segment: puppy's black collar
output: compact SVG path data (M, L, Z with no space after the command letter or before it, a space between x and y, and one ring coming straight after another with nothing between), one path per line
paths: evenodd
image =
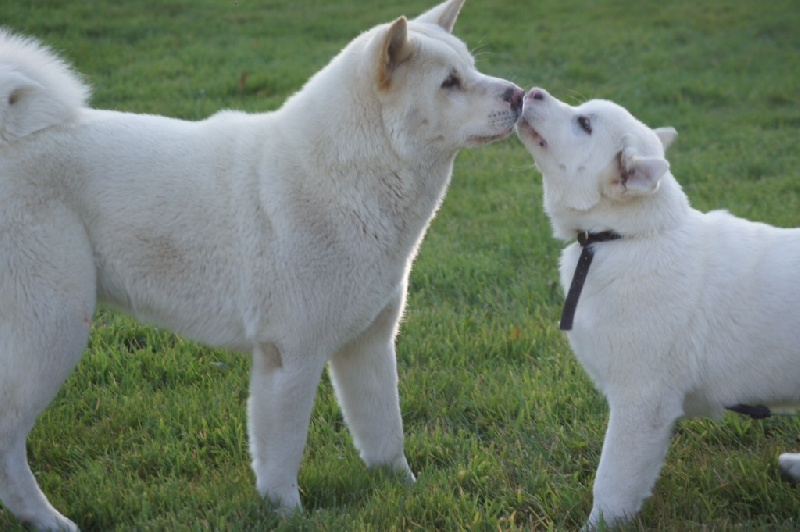
M564 331L571 330L578 301L584 285L594 254L592 244L620 239L621 235L612 231L607 231L596 233L591 233L587 231L582 231L578 233L577 240L582 247L582 251L576 266L575 272L567 295L560 322L559 328Z

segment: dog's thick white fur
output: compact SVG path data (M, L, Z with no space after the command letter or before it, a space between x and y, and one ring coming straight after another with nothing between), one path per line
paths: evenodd
M677 137L674 128L650 129L621 107L608 101L594 100L573 108L537 87L527 93L517 131L543 176L544 204L557 239L572 240L580 232L616 231L622 239L593 244L594 258L577 305L573 328L566 334L577 357L610 404L610 418L594 485L594 502L588 525L615 524L634 516L650 493L666 454L675 421L684 416L719 416L725 407L738 404L781 405L800 403L800 285L797 281L800 262L800 230L777 228L744 220L722 211L703 213L693 209L669 169L664 150ZM565 290L570 286L581 249L576 242L565 248L560 261L560 279ZM797 477L797 456L781 456L782 468Z
M0 32L0 444L0 499L18 518L41 529L76 528L47 502L26 462L25 443L28 432L75 365L85 347L96 299L204 343L253 354L249 411L250 444L258 491L284 511L301 506L297 478L317 386L326 362L348 425L365 464L388 466L414 479L404 455L394 347L412 261L425 231L446 191L457 151L509 136L521 109L524 92L510 82L480 74L466 46L450 33L464 0L449 0L410 22L404 17L361 34L276 112L254 115L226 111L200 122L89 109L85 103L89 90L67 66L35 41Z

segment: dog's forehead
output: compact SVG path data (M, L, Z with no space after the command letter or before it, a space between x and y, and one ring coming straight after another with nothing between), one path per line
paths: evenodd
M585 102L575 110L587 114L592 114L607 120L614 121L621 123L627 123L633 119L632 115L623 107L608 100L596 99Z
M408 27L410 36L417 39L422 50L429 51L433 54L451 58L463 63L474 68L475 60L464 42L450 33L435 25L410 21Z
M596 122L602 122L604 129L607 134L614 136L628 137L633 136L644 142L648 142L657 140L657 138L650 128L640 121L625 108L611 101L605 100L592 100L585 103L576 109L578 113L592 116Z

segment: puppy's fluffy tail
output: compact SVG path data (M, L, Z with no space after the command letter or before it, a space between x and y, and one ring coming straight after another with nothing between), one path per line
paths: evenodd
M21 138L43 129L68 122L85 106L91 90L72 69L50 50L31 39L16 35L0 27L0 146L12 143Z

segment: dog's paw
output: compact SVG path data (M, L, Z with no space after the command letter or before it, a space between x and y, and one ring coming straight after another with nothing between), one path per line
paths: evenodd
M57 512L53 515L49 515L40 519L24 520L25 524L40 531L76 532L79 532L77 525L67 518Z
M403 476L406 483L410 485L416 483L416 478L414 474L410 468L404 455L401 458L391 465L392 470L399 474Z
M406 467L405 470L401 471L400 474L402 474L405 482L408 485L412 485L416 483L416 478L414 474L411 470L410 468Z
M784 480L794 483L800 482L800 453L784 453L779 456L778 464L781 475Z
M262 493L263 498L271 510L276 513L283 516L289 516L295 513L303 511L302 504L300 498L299 490L295 487L291 487L283 490L274 489L269 489Z
M599 506L595 504L586 524L581 529L582 532L592 532L606 530L612 530L624 527L632 521L637 511L630 510L626 511L619 510L613 511L609 509L601 510Z
M414 484L416 480L415 476L409 466L405 455L401 453L393 458L387 459L369 459L362 456L363 460L370 469L384 470L400 477L403 477L407 484Z

